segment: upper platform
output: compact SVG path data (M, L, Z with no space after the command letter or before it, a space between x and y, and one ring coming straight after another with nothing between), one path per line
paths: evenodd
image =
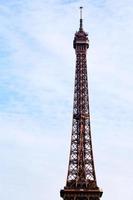
M79 44L86 46L88 49L89 47L89 42L88 35L83 29L83 25L82 12L82 8L84 7L80 7L80 24L79 31L76 32L75 35L73 43L74 50L75 49L77 48L75 47L81 45Z

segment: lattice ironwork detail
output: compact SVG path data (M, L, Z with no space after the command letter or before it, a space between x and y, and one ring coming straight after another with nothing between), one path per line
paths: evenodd
M76 64L75 81L74 94L73 117L72 133L71 142L70 154L69 163L67 181L67 185L68 187L77 186L83 187L83 188L87 186L90 187L96 187L96 179L94 165L92 147L91 135L90 122L89 101L88 92L87 69L87 65L86 52L89 45L88 35L82 30L81 30L75 34L74 42L74 46L76 54Z

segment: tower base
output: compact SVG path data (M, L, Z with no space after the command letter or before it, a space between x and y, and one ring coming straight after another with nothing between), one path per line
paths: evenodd
M60 196L65 200L100 200L100 196L101 197L103 192L99 189L87 190L89 189L67 189L63 188L65 189L60 191Z

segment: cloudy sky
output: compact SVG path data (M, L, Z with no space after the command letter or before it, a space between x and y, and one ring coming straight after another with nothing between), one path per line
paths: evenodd
M67 171L71 131L72 119L73 94L75 59L75 55L72 45L74 34L79 26L79 6L84 5L84 29L89 33L90 47L88 51L88 67L91 116L92 136L97 178L98 184L104 191L103 200L119 199L118 200L132 199L133 183L133 71L133 4L132 0L54 0L0 0L0 200L48 200L56 200L60 199L59 194L60 189L64 187Z

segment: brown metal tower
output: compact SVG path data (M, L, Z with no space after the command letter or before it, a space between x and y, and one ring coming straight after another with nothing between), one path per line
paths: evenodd
M65 200L99 200L102 195L102 192L97 185L94 163L92 147L90 123L89 100L88 93L87 68L87 62L86 58L87 50L89 46L88 34L83 30L82 7L80 7L80 24L79 31L75 35L73 44L76 54L76 63L75 82L74 95L73 118L72 133L71 142L69 162L67 179L65 188L60 191L60 196Z

